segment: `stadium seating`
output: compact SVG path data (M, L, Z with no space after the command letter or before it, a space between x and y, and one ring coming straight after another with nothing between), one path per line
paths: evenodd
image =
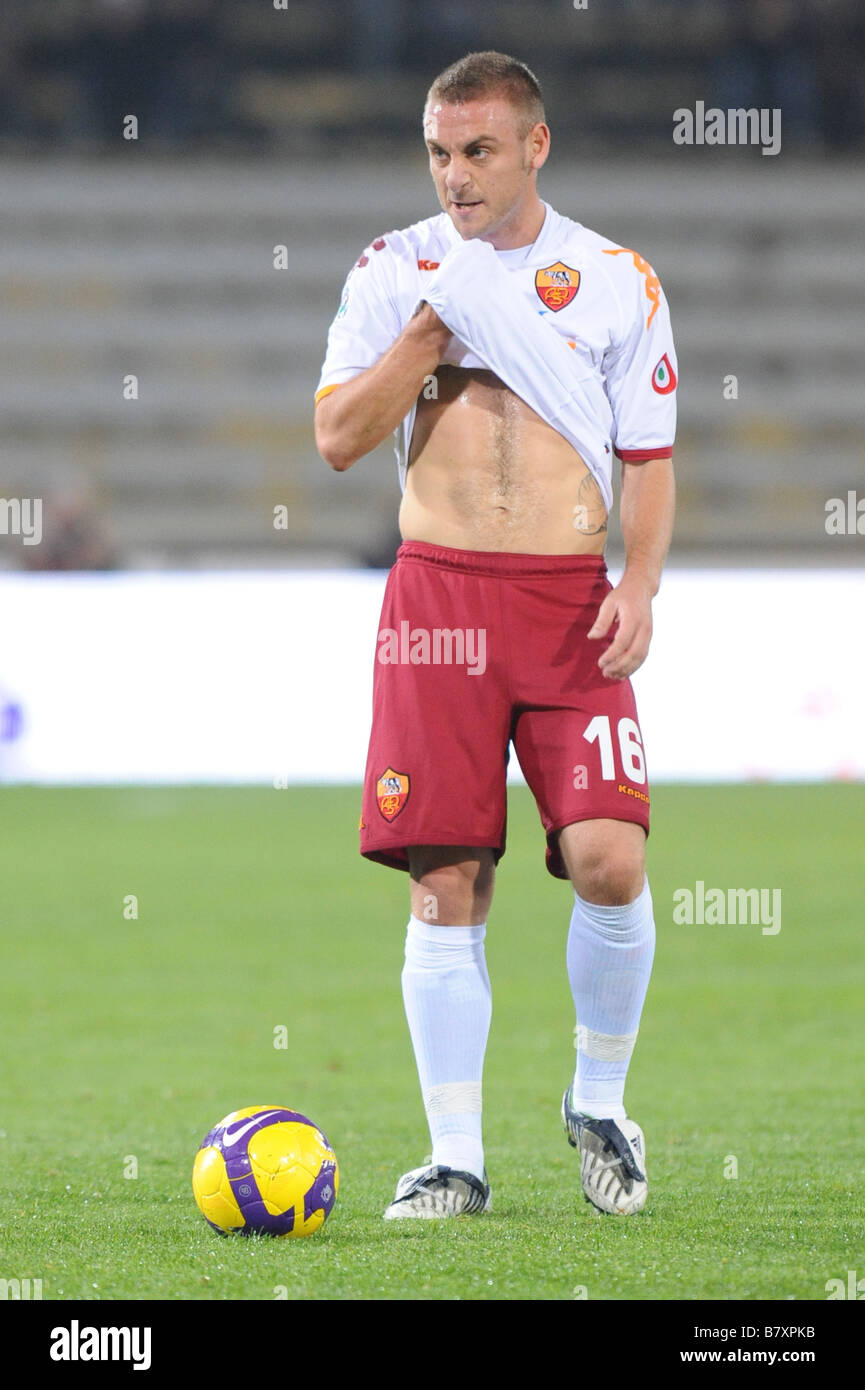
M299 172L270 161L246 166L141 161L133 148L123 161L4 168L2 286L7 318L0 353L0 443L6 496L84 492L123 565L386 563L393 547L397 484L389 446L338 478L317 457L312 436L311 404L327 330L347 268L373 236L436 210L422 159L377 167L326 163ZM865 328L849 291L865 263L860 240L861 194L843 166L804 164L794 175L754 151L684 152L673 162L567 161L559 149L541 189L555 206L649 257L662 277L673 311L681 368L677 553L702 556L759 553L840 557L823 526L825 499L862 485L860 362ZM0 565L20 564L22 548L0 536ZM273 247L288 246L288 269L273 269ZM124 400L124 377L138 376L138 400ZM288 529L273 528L273 508L287 507ZM739 399L724 399L724 378L737 377Z

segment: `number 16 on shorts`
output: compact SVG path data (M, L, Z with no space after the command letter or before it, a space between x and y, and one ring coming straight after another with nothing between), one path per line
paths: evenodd
M646 772L645 759L639 727L634 719L626 716L619 719L615 727L615 738L609 715L595 715L587 725L582 736L587 743L599 746L601 779L613 782L623 778L639 786L646 784ZM575 777L582 769L575 767Z

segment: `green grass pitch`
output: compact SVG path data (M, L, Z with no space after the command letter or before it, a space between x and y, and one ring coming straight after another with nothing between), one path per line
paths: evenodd
M380 1214L401 1172L424 1161L428 1142L399 992L408 880L356 855L356 789L5 789L0 792L0 1190L0 1278L42 1278L44 1299L647 1299L826 1299L825 1281L865 1269L861 1197L861 876L865 786L657 787L654 796L650 872L659 934L655 971L627 1089L628 1110L646 1129L651 1188L647 1209L635 1219L600 1217L580 1196L577 1159L561 1132L557 1107L573 1066L572 1008L564 966L570 890L547 877L537 813L525 789L511 789L509 840L487 938L495 1005L485 1080L485 1136L495 1204L491 1215L441 1223L383 1223ZM334 1144L341 1166L341 1196L324 1230L307 1240L228 1240L211 1233L193 1204L189 1182L193 1155L204 1133L228 1111L253 1103L289 1105L312 1116ZM672 893L701 879L708 886L781 888L782 930L769 936L757 925L675 925ZM138 918L123 915L129 894L138 898ZM273 1046L284 1024L289 1048Z

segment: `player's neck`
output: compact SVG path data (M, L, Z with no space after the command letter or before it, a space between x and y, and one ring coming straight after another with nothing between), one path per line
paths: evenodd
M514 250L529 246L534 243L540 233L545 221L546 207L536 194L527 208L520 210L516 218L487 237L480 238L489 241L498 251Z

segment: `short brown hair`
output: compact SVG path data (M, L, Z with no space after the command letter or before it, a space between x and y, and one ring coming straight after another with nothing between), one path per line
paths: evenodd
M520 117L520 134L523 138L538 122L545 122L543 95L537 79L527 65L512 57L493 50L471 53L451 65L436 78L429 89L426 105L435 99L447 103L459 104L472 101L484 96L502 95L518 110Z

